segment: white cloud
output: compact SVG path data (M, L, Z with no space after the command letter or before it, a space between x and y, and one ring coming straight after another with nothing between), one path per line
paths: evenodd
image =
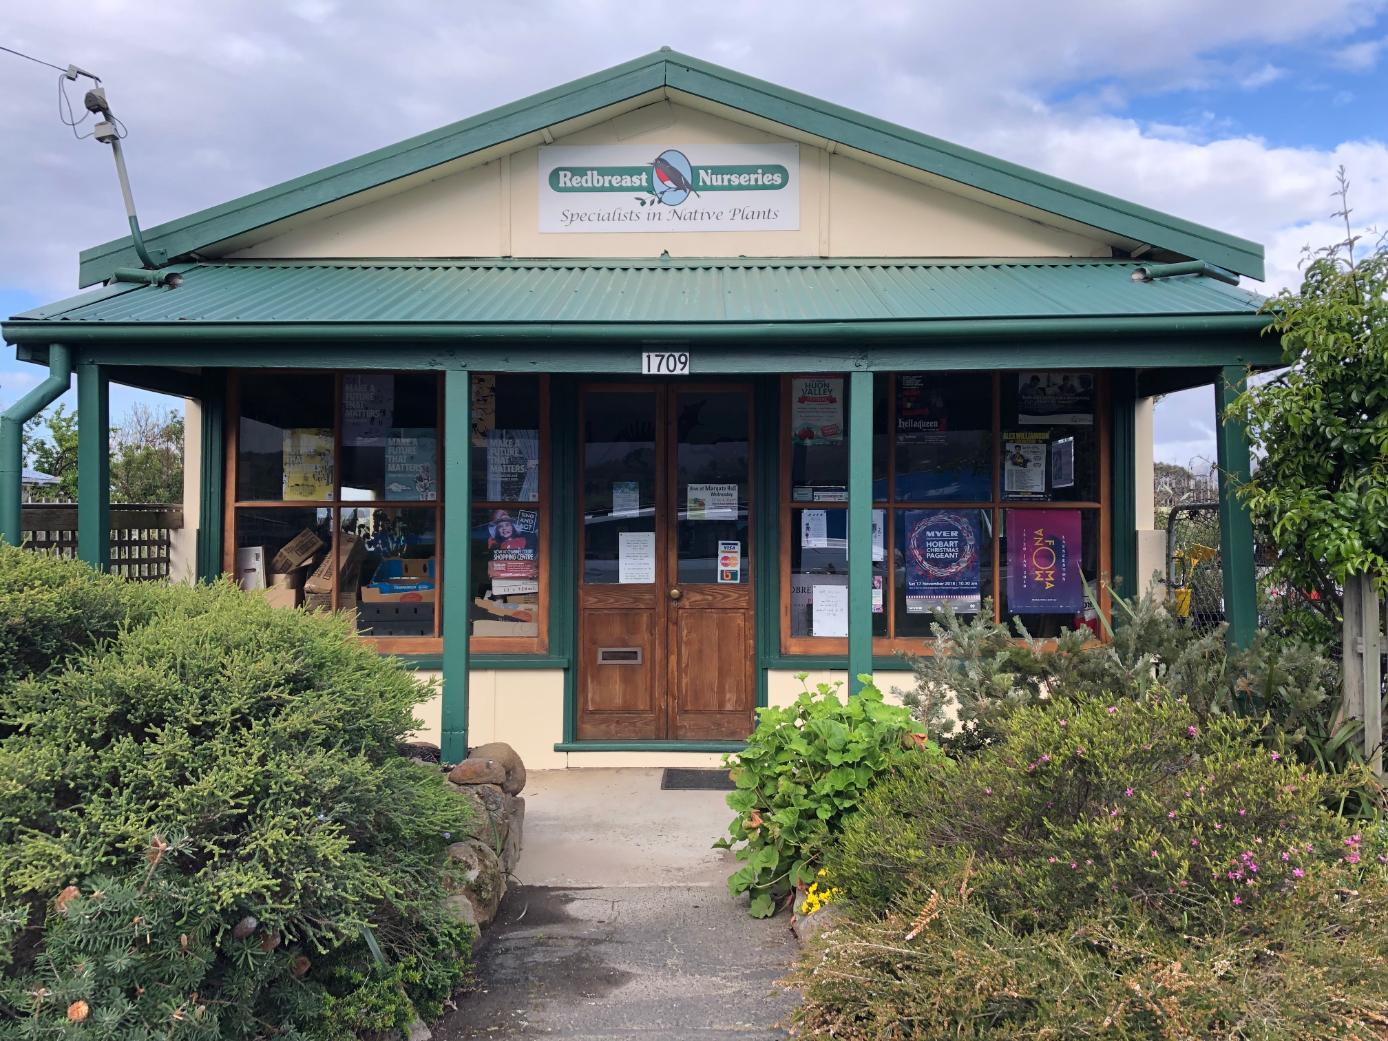
M1050 3L922 4L899 0L861 6L806 0L788 17L783 2L747 0L734 11L706 11L673 25L639 16L618 0L536 0L523 4L451 5L405 0L386 6L299 0L287 6L260 0L235 5L131 6L106 0L80 6L54 5L11 11L6 42L61 65L72 60L103 75L115 109L131 129L125 148L142 216L147 226L244 194L670 44L681 51L1267 244L1270 289L1296 283L1299 250L1340 237L1329 215L1336 165L1349 167L1358 223L1388 227L1388 146L1380 139L1347 140L1331 148L1289 146L1231 133L1228 113L1207 113L1183 123L1144 124L1121 114L1133 94L1188 85L1256 89L1283 74L1277 47L1338 56L1342 67L1370 68L1384 42L1358 40L1388 8L1388 0L1264 0L1253 18L1245 6L1181 0L1153 6L1065 0ZM0 179L0 284L51 299L72 292L79 249L126 232L109 155L95 142L76 142L54 117L54 72L0 55L0 119L10 146ZM1208 433L1192 427L1166 438L1171 445L1193 444Z
M1334 57L1336 65L1353 72L1368 72L1375 68L1380 57L1388 46L1388 36L1381 39L1358 41L1344 47L1335 53Z

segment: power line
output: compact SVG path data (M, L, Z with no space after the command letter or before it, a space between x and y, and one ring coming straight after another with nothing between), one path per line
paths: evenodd
M65 74L68 72L68 67L62 67L13 49L0 45L0 50L41 65L43 65Z

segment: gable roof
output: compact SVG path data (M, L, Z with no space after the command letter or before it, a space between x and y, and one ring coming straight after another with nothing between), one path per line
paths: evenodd
M678 92L739 111L951 181L1182 256L1202 260L1260 280L1265 275L1261 245L1005 161L672 51L663 50L392 145L146 230L146 245L175 259L264 226L446 163L464 158L652 92ZM81 252L80 285L108 279L117 267L139 264L129 235Z

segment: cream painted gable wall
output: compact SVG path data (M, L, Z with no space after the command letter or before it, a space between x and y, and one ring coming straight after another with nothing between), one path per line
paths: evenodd
M362 195L355 206L339 202L328 215L306 214L238 239L226 255L237 258L462 257L655 257L667 250L671 256L944 257L1109 257L1110 245L1039 212L1048 224L832 151L819 143L799 142L800 225L797 231L750 232L543 234L538 231L538 147L530 147L471 168L434 171ZM649 145L653 155L672 145L781 143L788 137L667 101L661 101L554 140L564 145Z

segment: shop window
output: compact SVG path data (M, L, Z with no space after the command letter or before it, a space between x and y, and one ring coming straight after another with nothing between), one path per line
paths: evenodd
M474 650L537 651L544 649L548 597L546 555L549 521L546 446L548 433L547 382L540 375L480 374L472 376L472 428L469 433L473 510L470 520L471 574L469 625Z
M242 372L233 379L229 486L235 494L227 564L247 588L267 588L276 604L342 611L352 616L360 632L398 651L437 652L442 634L440 533L443 529L441 478L441 380L436 373L307 373ZM475 651L543 651L543 535L546 386L542 376L476 376L472 385L473 429L468 433L474 473L473 584L469 625ZM504 532L498 540L484 534L490 529Z
M974 617L988 601L997 620L1020 614L1031 636L1054 636L1062 626L1099 624L1071 588L1083 579L1107 602L1098 580L1104 571L1107 540L1105 383L1099 374L1073 371L1029 371L1001 373L901 373L877 375L874 386L873 509L873 634L876 653L923 649L937 608L947 605L963 618ZM847 406L840 377L791 377L783 380L785 423L782 486L782 541L783 649L790 653L840 653L847 645L838 601L846 597ZM1065 571L1064 593L1049 601L1024 581L1022 531L1037 544L1033 566L1044 581L1047 551L1054 548L1080 569ZM1008 543L1007 523L1019 537Z

